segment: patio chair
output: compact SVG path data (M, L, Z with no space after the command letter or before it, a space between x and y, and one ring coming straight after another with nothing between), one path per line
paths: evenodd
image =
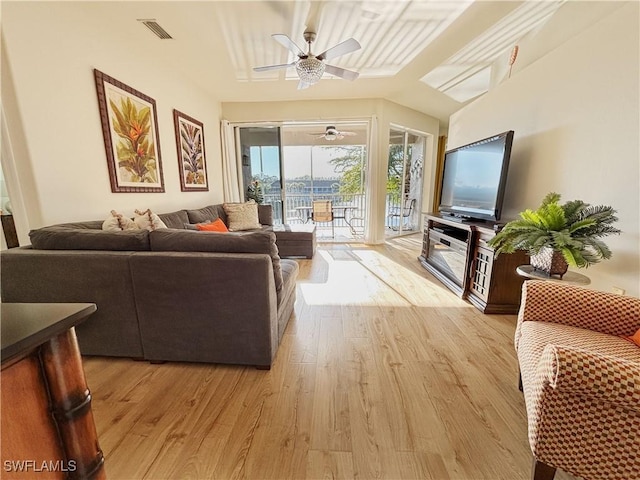
M332 201L328 200L317 200L312 202L312 213L311 218L314 223L331 223L332 233L332 237L336 236L335 235L334 219L333 214Z
M406 197L403 202L402 208L401 206L394 207L390 207L388 216L390 228L394 230L399 230L401 222L406 222L412 215L416 200L414 198L410 199ZM396 227L392 221L394 218L398 218L398 223Z
M364 213L358 211L354 216L350 218L348 225L352 234L354 238L359 238L364 236L365 224L364 226L365 220Z

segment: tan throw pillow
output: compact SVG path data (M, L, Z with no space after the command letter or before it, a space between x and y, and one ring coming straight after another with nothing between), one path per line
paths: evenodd
M114 231L135 230L139 229L138 225L132 220L118 213L114 210L112 210L110 216L103 222L102 226L102 230Z
M157 214L153 213L150 209L143 211L135 210L136 217L134 219L135 224L140 228L152 231L162 228L167 228L163 221L159 218Z
M229 231L238 231L256 229L261 229L261 226L258 219L258 205L252 200L245 203L224 203L223 208L227 217Z

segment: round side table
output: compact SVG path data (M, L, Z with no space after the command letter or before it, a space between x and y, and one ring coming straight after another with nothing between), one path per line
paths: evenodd
M516 272L521 276L527 279L533 279L578 285L585 286L590 284L590 280L587 276L571 271L567 271L562 278L551 276L536 270L530 265L521 265L516 268Z

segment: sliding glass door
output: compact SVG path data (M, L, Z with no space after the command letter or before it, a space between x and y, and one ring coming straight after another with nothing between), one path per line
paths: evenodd
M419 218L422 202L423 176L426 141L425 136L402 127L392 126L389 133L388 174L387 180L386 217L385 223L387 236L392 236L415 232L419 227Z
M284 195L285 203L284 210L287 223L308 222L313 200L327 200L332 201L334 220L330 225L318 224L317 235L319 239L329 239L337 241L347 241L362 237L364 231L365 205L364 177L366 153L367 124L363 122L357 123L346 123L318 124L291 124L282 126L282 156L285 190Z
M274 224L283 224L283 206L280 127L275 126L266 127L239 127L240 145L242 156L242 182L244 189L244 200L254 199L259 203L271 204L273 209Z
M299 123L280 126L243 126L238 128L242 158L242 175L243 195L245 200L253 198L258 202L272 204L275 224L308 222L311 205L314 200L330 200L335 207L333 229L329 229L338 233L330 237L337 241L347 241L363 237L365 227L364 223L366 202L365 189L365 168L367 152L366 146L368 127L366 122L333 123L329 125L314 123L305 124ZM324 230L319 224L317 235L321 238Z

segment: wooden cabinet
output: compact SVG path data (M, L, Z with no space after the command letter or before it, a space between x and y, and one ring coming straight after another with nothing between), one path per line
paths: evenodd
M2 478L75 479L87 479L98 480L106 478L103 465L104 458L99 446L91 408L91 396L87 386L73 326L81 322L97 308L93 304L1 304L2 365L1 376L1 442Z
M495 252L487 243L500 229L501 225L489 222L460 222L435 214L426 214L424 220L423 245L419 260L425 268L456 294L469 300L472 304L485 313L517 313L519 308L521 288L524 279L516 273L516 266L528 263L527 255L523 252L495 256Z
M496 232L493 228L482 227L477 227L473 249L471 267L469 273L470 281L467 299L484 313L517 313L520 303L521 289L524 278L517 274L516 269L520 265L529 263L528 257L525 252L519 251L512 254L503 254L496 257L493 249L487 245L488 241L495 236Z

